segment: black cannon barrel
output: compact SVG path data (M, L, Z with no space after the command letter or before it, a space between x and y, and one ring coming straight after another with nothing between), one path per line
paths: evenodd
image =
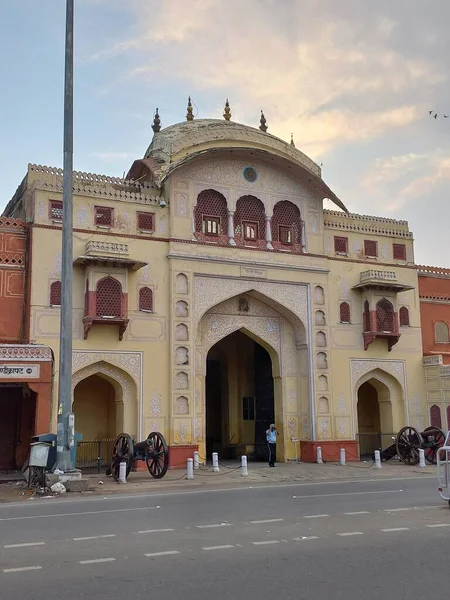
M149 445L150 446L152 442L152 441L148 439L144 440L144 441L137 443L134 444L135 451L143 451L145 452Z

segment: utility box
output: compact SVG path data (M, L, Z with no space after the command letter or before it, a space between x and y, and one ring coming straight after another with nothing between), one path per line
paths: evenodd
M36 467L45 469L47 466L50 448L50 444L43 442L35 442L30 444L30 452L29 467Z
M52 433L46 433L31 437L31 443L42 442L49 444L48 460L46 465L46 471L52 472L56 464L57 454L56 449L57 435Z

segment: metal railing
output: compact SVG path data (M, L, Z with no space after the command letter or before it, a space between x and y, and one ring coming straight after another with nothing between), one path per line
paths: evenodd
M102 439L104 440L84 441L77 442L76 468L81 470L85 473L104 473L110 465L114 439Z

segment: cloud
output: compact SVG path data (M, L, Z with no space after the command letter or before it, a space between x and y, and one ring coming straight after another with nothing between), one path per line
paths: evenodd
M438 187L442 184L450 181L450 158L441 158L431 162L431 171L428 175L415 179L409 183L402 189L401 194L404 198L413 199L419 198L424 195L432 195L436 193Z

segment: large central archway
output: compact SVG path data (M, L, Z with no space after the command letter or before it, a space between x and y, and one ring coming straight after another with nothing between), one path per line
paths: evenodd
M231 334L215 344L208 352L206 371L206 450L208 455L215 451L225 458L236 458L243 454L255 459L267 459L267 445L265 441L265 432L271 422L276 422L274 383L272 371L272 361L269 353L262 345L241 331Z

